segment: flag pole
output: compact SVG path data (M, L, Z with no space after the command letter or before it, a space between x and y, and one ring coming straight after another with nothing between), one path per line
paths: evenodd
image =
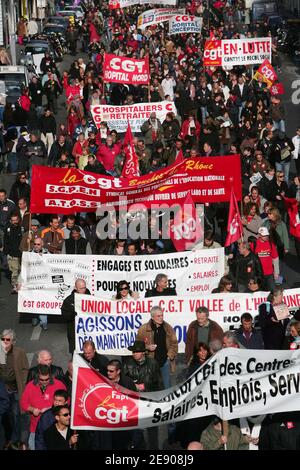
M28 244L28 251L30 251L30 244L31 240L30 236L31 238L33 234L32 235L31 224L32 218L32 214L33 213L29 212L29 229Z
M222 420L221 424L222 428L222 435L224 435L227 439L228 435L228 430L229 432L228 425L228 421ZM224 449L226 452L227 448L227 444L224 444Z

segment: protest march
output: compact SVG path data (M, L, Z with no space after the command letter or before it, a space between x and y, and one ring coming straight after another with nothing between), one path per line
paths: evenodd
M34 5L23 6L15 28L22 67L26 68L26 83L14 88L21 93L11 98L7 78L1 80L2 66L11 71L14 48L1 48L0 82L6 86L4 105L0 103L0 301L3 301L0 344L0 450L106 450L113 463L122 455L172 455L175 461L156 461L187 466L193 462L191 450L300 450L299 363L300 363L300 121L297 106L296 73L282 44L292 36L292 21L284 20L275 25L264 16L256 17L254 1L71 0L48 2L39 26ZM27 52L38 40L47 42L40 65L27 63Z

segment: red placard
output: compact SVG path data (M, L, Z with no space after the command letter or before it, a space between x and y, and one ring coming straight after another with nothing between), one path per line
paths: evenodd
M189 191L195 202L211 203L229 201L232 187L238 200L242 197L240 155L217 157L199 157L186 159L182 162L174 164L162 170L138 177L129 179L106 176L75 169L69 169L51 168L51 173L47 167L33 165L32 170L32 193L30 209L32 213L53 213L68 214L72 212L90 211L95 210L105 203L117 207L139 203L143 203L148 209L155 204L161 204L165 202L179 203L184 200Z
M104 54L103 75L104 81L108 82L123 83L140 85L144 85L148 84L150 80L149 67L149 58L147 57L144 59L135 59L127 57L122 57L112 54Z
M221 66L222 64L221 44L221 40L206 40L205 45L203 57L203 62L204 66Z

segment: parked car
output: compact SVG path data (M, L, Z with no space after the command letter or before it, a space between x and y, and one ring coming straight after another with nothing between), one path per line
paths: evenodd
M78 20L83 19L85 14L82 7L79 5L71 7L73 6L68 7L68 6L64 8L64 11L70 11L75 12L75 15Z
M52 25L58 25L63 27L66 28L69 26L69 18L64 16L52 16L47 18L47 25L51 24Z
M16 103L21 95L22 89L28 86L29 82L29 78L27 68L23 65L16 66L0 66L0 82L4 82L4 90L2 83L1 91L2 95L6 95L5 97L5 101L11 103Z
M38 40L31 40L25 47L20 60L21 64L27 65L28 60L26 59L31 58L33 65L34 63L35 69L37 74L42 74L40 67L41 62L44 56L45 52L49 52L50 56L55 58L55 54L52 46L50 42L46 41Z

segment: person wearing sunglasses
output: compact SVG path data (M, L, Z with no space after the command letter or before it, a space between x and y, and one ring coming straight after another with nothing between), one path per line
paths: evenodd
M135 300L135 299L139 298L139 294L137 292L133 292L130 288L130 286L128 282L124 280L118 282L116 294L112 297L112 300L116 300L119 301L131 299Z
M22 423L20 414L19 399L23 392L25 387L29 366L27 357L24 349L16 346L16 335L13 329L4 329L1 334L0 357L0 377L3 381L9 397L9 408L4 418L3 423L5 432L6 446L20 442L22 435Z
M37 379L31 381L27 384L21 397L20 404L21 410L29 414L30 416L30 433L28 442L30 450L35 450L35 433L41 414L52 407L55 392L58 390L66 390L65 385L60 380L53 378L50 372L50 368L46 365L40 365L39 367Z
M48 450L84 450L85 446L82 446L83 440L79 435L78 431L72 431L70 428L70 422L71 416L70 409L68 405L63 405L61 406L57 406L53 409L53 413L55 418L55 423L52 425L45 431L44 436L46 448Z

